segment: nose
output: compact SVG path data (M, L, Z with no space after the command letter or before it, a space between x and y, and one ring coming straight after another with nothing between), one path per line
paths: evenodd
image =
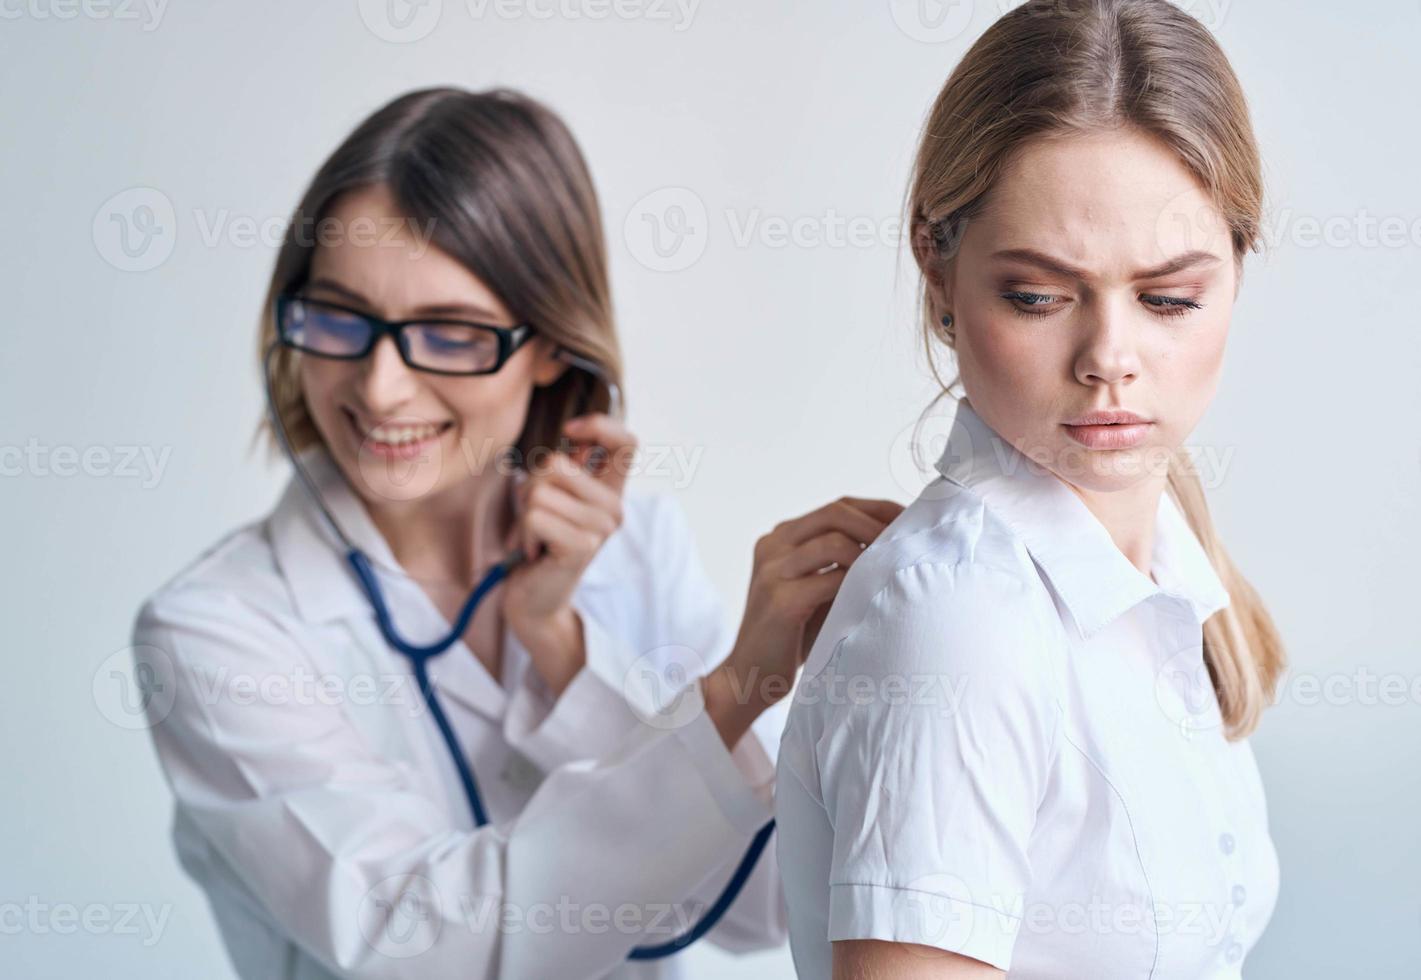
M418 386L414 373L403 361L392 337L386 336L379 339L372 350L360 363L359 390L365 406L380 418L397 414L399 408L412 398Z
M1082 384L1093 386L1130 384L1138 378L1141 367L1139 355L1137 329L1126 311L1117 309L1110 302L1102 302L1093 315L1085 319L1085 330L1074 365L1075 378Z

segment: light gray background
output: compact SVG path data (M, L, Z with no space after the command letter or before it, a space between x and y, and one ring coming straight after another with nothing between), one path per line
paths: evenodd
M631 421L646 446L681 446L696 462L645 481L678 491L729 606L739 609L755 535L844 491L908 500L923 481L908 459L908 430L933 391L916 343L908 258L895 247L894 227L921 118L954 62L1002 8L995 2L702 2L689 8L647 3L615 9L592 0L432 0L398 28L381 2L171 2L162 8L4 0L0 25L0 199L4 326L0 373L5 609L12 631L0 724L7 778L0 823L0 971L8 976L223 977L231 974L200 892L181 875L166 839L171 803L144 732L123 729L110 678L139 600L222 534L268 509L285 476L246 451L260 409L253 330L280 226L319 161L362 116L395 94L423 84L515 85L547 100L572 123L602 194L630 383ZM1282 867L1282 900L1248 968L1251 977L1415 976L1421 957L1421 867L1415 833L1421 804L1416 552L1421 464L1417 270L1421 251L1415 0L1349 3L1197 0L1192 9L1217 31L1248 91L1268 170L1270 255L1249 260L1221 393L1192 441L1224 459L1210 497L1235 558L1269 602L1293 655L1284 697L1255 738ZM789 976L787 952L735 964L744 976ZM690 953L694 976L728 975L733 960L709 949ZM129 908L166 918L160 930L115 928ZM656 252L647 216L666 233L684 215L678 249ZM117 464L131 450L159 463ZM74 925L62 908L102 917ZM1305 675L1331 686L1309 696Z

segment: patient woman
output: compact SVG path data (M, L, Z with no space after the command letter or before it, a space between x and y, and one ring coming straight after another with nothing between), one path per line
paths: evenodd
M1279 638L1258 597L1231 563L1211 524L1199 482L1182 447L1217 391L1243 259L1259 240L1260 165L1244 97L1227 60L1204 27L1165 0L1031 1L1000 18L968 52L930 110L907 200L930 345L953 351L963 392L932 483L853 565L815 644L782 742L777 780L778 838L796 966L803 977L1201 978L1237 976L1275 906L1279 874L1259 775L1248 742L1285 664Z

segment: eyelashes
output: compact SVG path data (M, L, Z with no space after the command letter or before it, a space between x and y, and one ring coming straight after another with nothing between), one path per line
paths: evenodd
M1038 318L1050 315L1060 309L1059 305L1047 307L1048 303L1058 297L1027 291L1008 291L999 295L1008 301L1014 313L1027 318ZM1193 311L1202 309L1203 305L1189 298L1150 294L1141 294L1139 298L1157 316L1164 318L1183 316ZM1025 308L1019 304L1023 304L1037 309Z
M1148 305L1156 307L1159 315L1168 316L1182 316L1193 310L1202 309L1202 304L1188 298L1167 296L1152 294L1141 294L1140 299Z

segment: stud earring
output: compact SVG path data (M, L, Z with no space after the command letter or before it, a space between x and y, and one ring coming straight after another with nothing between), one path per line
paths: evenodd
M941 316L941 323L945 330L950 331L953 323L953 317L949 314Z

